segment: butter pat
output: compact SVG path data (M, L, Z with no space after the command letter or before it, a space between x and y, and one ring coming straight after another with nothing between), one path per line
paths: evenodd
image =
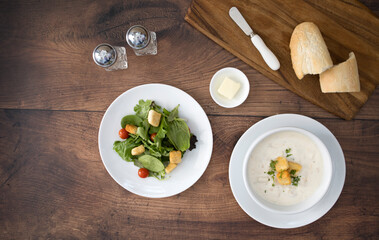
M229 78L227 77L226 76L221 85L218 89L218 93L225 97L229 99L232 99L236 94L240 88L240 83L232 80Z

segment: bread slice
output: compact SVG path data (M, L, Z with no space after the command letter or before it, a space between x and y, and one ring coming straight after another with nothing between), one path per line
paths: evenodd
M297 25L292 34L290 41L290 46L291 56L293 68L298 78L301 79L307 74L319 74L323 72L333 66L333 63L326 45L319 29L314 23L310 22L304 22L298 25Z
M355 56L353 52L351 52L348 59L346 61L335 66L320 74L320 81L321 89L323 93L341 92L360 92L360 82L359 78L357 62Z

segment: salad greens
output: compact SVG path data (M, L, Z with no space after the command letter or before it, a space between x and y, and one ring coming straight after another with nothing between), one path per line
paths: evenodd
M190 135L188 127L184 120L175 120L174 118L174 120L168 123L167 136L170 141L174 146L177 149L181 151L186 151L190 146Z
M183 155L188 150L195 148L196 137L191 133L185 119L179 118L179 105L170 111L155 104L155 102L151 100L139 100L138 104L134 107L135 114L126 116L121 119L121 127L124 128L127 124L137 126L137 130L135 134L129 133L127 139L123 141L115 141L112 148L117 152L120 157L126 161L134 163L137 167L149 169L149 175L160 179L164 179L166 174L165 168L169 163L169 155L171 151L181 151ZM148 120L149 110L153 110L161 114L160 124L156 127L150 125ZM139 155L132 155L132 149L141 145L144 145L145 151Z
M137 126L138 126L142 124L142 119L139 117L135 115L128 115L124 117L123 117L121 121L121 127L124 128L127 124L131 124Z
M138 161L141 162L144 167L151 171L158 172L162 172L160 171L164 170L164 166L162 162L158 159L152 156L148 155L144 155L140 157L139 156Z

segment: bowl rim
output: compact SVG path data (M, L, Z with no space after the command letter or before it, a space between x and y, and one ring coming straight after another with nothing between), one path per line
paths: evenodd
M222 107L227 108L233 108L238 106L245 102L250 92L250 85L249 80L246 75L245 73L238 69L233 67L226 67L217 71L212 77L209 85L209 89L211 97L215 103ZM235 72L241 75L242 76L241 81L242 83L246 85L247 90L246 92L237 103L228 105L224 104L218 100L216 96L215 95L217 90L213 88L216 81L217 76L225 72Z
M282 127L273 129L262 134L253 141L244 157L243 168L243 177L244 185L247 191L250 196L258 205L267 210L273 212L281 214L294 214L302 212L307 210L316 205L325 195L329 189L332 177L332 173L333 167L332 160L329 152L327 148L323 142L314 134L308 131L301 128L295 127ZM268 205L264 202L259 199L263 199L252 190L248 180L247 179L247 166L252 152L255 148L262 140L275 133L281 132L284 131L294 131L305 135L309 137L318 147L320 152L321 152L324 165L324 176L326 176L320 185L318 189L322 187L321 191L314 199L311 203L298 208L294 207L294 205L284 206L268 202L267 201ZM316 193L315 191L310 197L306 199L299 203L303 203ZM285 210L286 207L293 208L292 210ZM267 205L278 206L277 208L273 208ZM284 208L279 210L279 208Z

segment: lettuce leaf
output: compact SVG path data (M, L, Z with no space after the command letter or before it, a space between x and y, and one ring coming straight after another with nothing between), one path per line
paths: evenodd
M189 129L187 125L184 120L178 119L177 119L168 123L168 125L167 136L176 149L181 151L183 152L187 150L190 146L190 134Z
M137 115L143 119L146 119L148 117L148 113L151 108L151 106L153 102L152 100L147 100L145 101L141 99L138 104L134 107L134 111L136 112L136 116Z
M147 140L148 138L148 133L150 125L151 124L149 124L147 119L145 119L144 121L143 119L141 126L140 125L137 129L136 135L141 137L143 140Z
M115 141L113 145L113 149L118 153L121 158L129 162L133 161L133 155L131 154L131 150L135 147L139 146L140 145L140 141L136 138L130 137L127 140L123 141Z
M156 137L161 139L165 138L167 131L168 130L166 130L168 126L167 125L165 118L166 117L162 117Z
M169 114L167 118L168 122L170 122L177 118L178 118L178 109L180 105L177 105Z
M137 126L141 126L141 125L143 121L144 120L139 117L140 116L134 115L128 115L124 117L123 117L121 121L121 127L124 128L125 128L126 125L129 124Z
M157 172L161 172L163 169L164 171L164 166L162 162L158 159L150 155L143 155L138 158L138 160L144 167L150 171Z

